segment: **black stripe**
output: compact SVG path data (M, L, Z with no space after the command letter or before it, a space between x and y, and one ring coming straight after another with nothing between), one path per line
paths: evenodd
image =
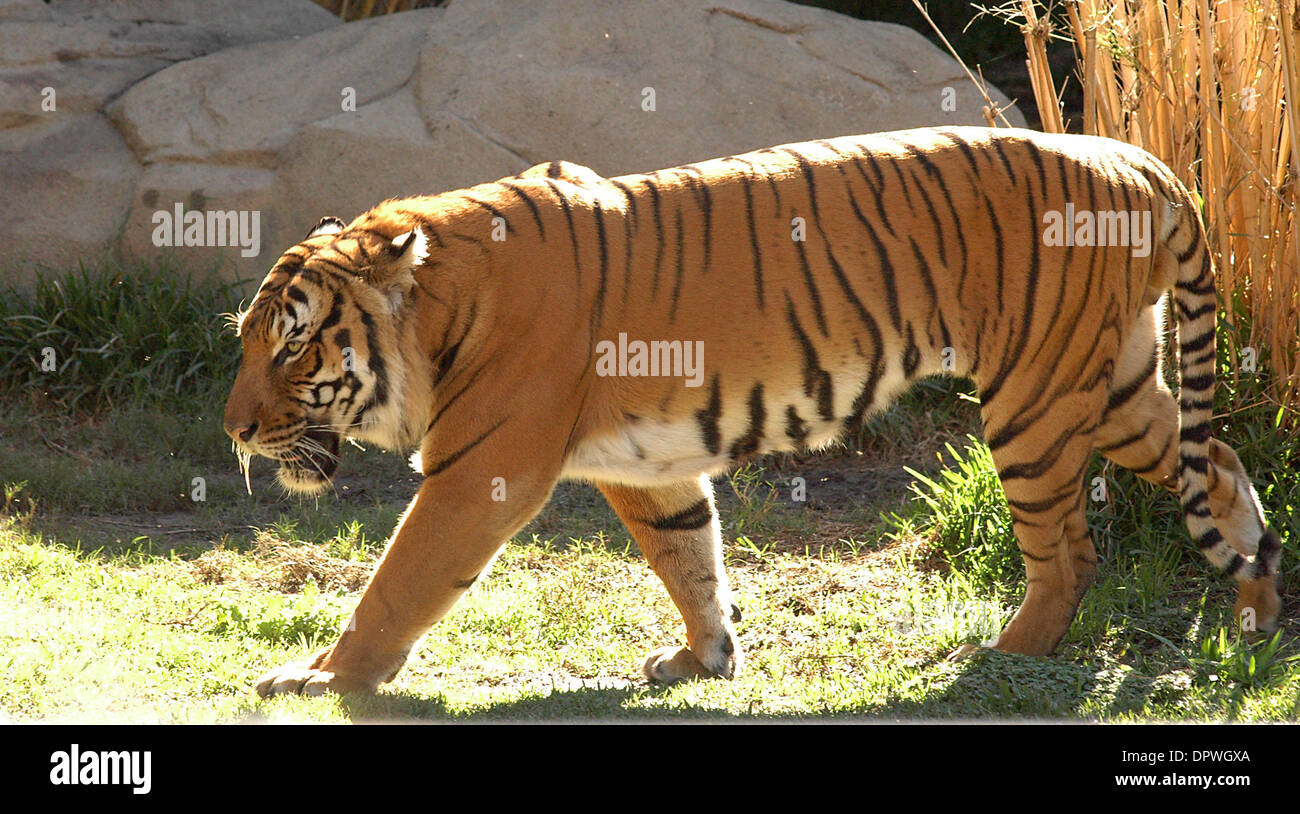
M592 335L597 331L602 320L608 281L608 245L603 210L599 203L595 203L593 210L599 247L599 283L595 306L591 315Z
M502 211L493 205L469 195L465 195L464 198L484 209L491 213L495 217L500 218L505 221L508 233L514 231L510 225L509 220Z
M754 265L754 277L758 308L763 312L765 304L764 297L762 258L762 252L758 241L753 206L753 199L750 180L748 175L742 173L740 177L742 188L745 198L745 211L750 237L750 244Z
M1224 569L1225 573L1230 576L1235 576L1247 562L1239 553L1234 553L1232 558Z
M579 246L571 204L556 182L548 178L547 181L560 204L566 219L573 253L573 262L578 284L581 285L582 273L579 251ZM557 162L552 162L552 167L557 166Z
M656 241L656 252L654 264L653 279L651 293L652 298L656 296L659 285L662 264L665 248L665 234L662 222L661 211L661 201L660 192L654 181L647 177L643 179L650 193L652 203Z
M994 151L1003 165L1011 182L1015 184L1017 180L1017 175L1011 163L1002 148L1002 140L994 137L991 141Z
M320 325L319 331L323 331L333 327L341 320L341 300L335 299L330 311Z
M939 245L941 259L945 266L949 264L947 253L947 242L933 202L923 183L917 182L915 185L924 202L934 229L933 234L934 238ZM952 208L950 192L937 167L922 153L913 145L908 145L908 151L940 186L942 193L942 199L947 201L955 223L960 224L961 220ZM958 237L962 242L962 247L964 252L964 240L958 228Z
M433 477L446 470L498 429L507 419L501 418L498 422L476 438L455 452L445 457L429 468L425 468L424 473L425 477Z
M1190 261L1196 252L1201 248L1200 229L1193 229L1190 242L1186 249L1176 255L1177 262L1182 265Z
M1008 466L999 471L999 478L1005 484L1008 479L1036 479L1056 465L1067 444L1078 435L1089 419L1086 417L1078 423L1065 429L1059 433L1050 446L1040 452L1037 460Z
M708 525L714 517L707 500L702 497L699 501L671 515L642 522L654 529L661 531L693 531Z
M670 322L675 321L675 317L679 304L681 287L683 282L685 245L681 210L679 206L675 213L675 221L677 238L675 279L669 316Z
M808 186L808 193L814 218L820 218L816 194L816 186L813 169L805 156L789 147L782 147L781 150L794 158L798 164Z
M1203 475L1207 473L1208 469L1208 458L1201 455L1190 455L1181 457L1179 469L1180 475L1185 470L1190 469Z
M1223 541L1223 537L1217 528L1211 528L1197 541L1197 545L1200 550L1204 550L1212 547Z
M1131 435L1127 436L1116 442L1102 446L1096 446L1097 451L1103 454L1123 448L1147 437L1156 420L1152 419L1139 431Z
M876 187L883 183L883 178L878 169L873 166L879 178L874 184L869 178L858 157L853 157L852 162L871 192L871 198L877 215L892 238L896 236L893 228L881 199L881 190ZM849 185L846 180L846 188Z
M893 327L896 332L901 332L901 315L898 292L893 264L888 252L872 225L857 206L855 201L850 194L851 207L865 230L877 254L877 267L885 286L885 297ZM879 348L879 334L875 338ZM830 254L828 242L828 256Z
M913 327L910 321L906 326L905 338L906 340L906 349L903 357L903 361L905 376L910 379L914 376L918 367L920 359L920 352L914 341Z
M704 238L704 253L702 273L707 274L710 269L712 249L712 202L711 195L708 185L697 177L701 172L696 167L685 167L684 170L690 173L687 177L688 181L696 193L697 201L700 207L703 218Z
M786 295L787 319L793 330L804 356L803 392L807 397L816 399L819 415L824 420L833 420L834 416L832 394L832 382L829 373L820 367L817 352L799 323L793 304L787 291Z
M766 418L766 412L763 397L763 386L761 382L755 384L751 391L748 402L750 422L747 432L733 443L730 450L730 457L735 461L755 454L758 450L760 441L763 437Z
M1182 317L1189 322L1193 321L1207 314L1211 314L1215 311L1216 307L1215 303L1206 303L1194 309L1187 308L1181 300L1177 300L1178 309Z
M540 238L545 241L546 237L545 227L542 220L539 208L534 200L515 184L508 181L503 181L502 184L510 190L528 206L539 232Z
M787 405L786 416L786 434L797 448L801 449L805 446L809 431L808 427L798 413L794 405Z
M386 365L377 340L377 328L373 317L366 311L360 310L360 318L364 328L368 355L368 366L375 377L375 392L372 400L378 405L386 404L388 399L388 375Z
M1200 336L1185 342L1180 342L1180 350L1182 354L1187 355L1198 352L1210 345L1215 340L1215 330L1211 329Z
M637 202L634 194L629 186L617 180L610 179L610 183L617 187L624 194L629 206L629 213L634 221L637 217L636 206Z
M1158 363L1158 354L1153 346L1151 355L1141 375L1117 390L1113 390L1109 398L1105 413L1108 413L1128 402L1151 378L1155 373Z
M721 405L719 375L715 373L712 380L710 398L706 407L696 411L695 415L700 427L702 441L709 453L715 455L719 452L721 445L721 438L718 424L720 416Z
M928 262L914 239L909 236L909 241L913 252L916 268L919 273L930 304L929 313L926 320L927 335L929 335L929 327L934 318L938 308L938 298L937 289ZM944 338L944 347L949 346L947 330L940 317L941 328Z
M800 266L812 302L812 306L819 330L823 336L829 337L829 332L818 287L813 277L804 246L804 241L794 241Z
M1007 501L1010 507L1024 514L1038 514L1047 512L1055 508L1066 500L1076 495L1076 487L1071 483L1066 490L1052 497L1037 501L1019 501L1008 498Z

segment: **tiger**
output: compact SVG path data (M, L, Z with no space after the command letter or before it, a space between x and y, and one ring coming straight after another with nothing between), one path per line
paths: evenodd
M1163 163L1137 147L1104 138L1009 129L944 126L788 144L651 172L606 178L581 165L555 160L493 182L435 195L387 200L348 223L328 216L279 258L236 323L242 355L223 421L244 463L255 454L277 460L282 486L306 494L329 488L344 437L409 451L423 478L338 640L307 661L275 668L255 683L258 694L371 692L394 679L419 639L444 616L565 479L589 481L604 495L669 593L685 624L686 642L656 648L641 668L652 683L739 675L744 661L710 478L767 453L823 449L852 434L921 377L939 374L970 379L1026 572L1022 605L987 648L1032 656L1053 654L1095 577L1099 561L1085 519L1083 478L1093 452L1178 495L1190 535L1210 562L1238 581L1236 608L1267 632L1278 625L1280 544L1235 451L1211 435L1216 313L1214 263L1196 200ZM1178 337L1178 400L1164 382L1165 313L1172 309Z

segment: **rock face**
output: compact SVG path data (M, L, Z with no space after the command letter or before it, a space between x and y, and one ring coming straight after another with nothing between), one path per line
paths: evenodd
M126 145L118 129L103 115L105 105L147 77L200 56L244 44L304 37L342 25L338 19L308 0L129 0L109 3L98 0L63 0L55 5L36 0L7 0L0 7L0 207L0 234L7 260L0 268L0 279L25 278L31 263L67 270L80 261L94 262L115 248L142 173L141 157Z
M488 181L558 157L584 164L606 175L648 170L791 141L934 124L984 124L983 101L955 62L911 30L775 0L667 0L634 4L592 0L456 0L448 6L343 24L307 0L61 3L20 0L0 8L0 80L0 167L6 188L0 202L0 234L14 259L61 267L110 252L138 258L160 253L159 213L256 211L261 229L256 253L247 246L183 246L172 249L187 267L221 263L229 275L258 279L280 253L327 213L349 219L385 198L437 192ZM41 110L42 89L57 93L57 111Z

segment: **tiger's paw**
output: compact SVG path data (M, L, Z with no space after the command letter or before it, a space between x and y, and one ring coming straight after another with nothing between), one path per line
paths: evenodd
M1276 583L1276 574L1271 574L1251 582L1240 583L1238 598L1234 606L1234 614L1243 631L1261 637L1277 630L1281 606L1281 602Z
M670 684L678 681L697 678L718 678L733 679L742 665L739 655L729 635L722 646L711 648L714 652L706 664L688 647L664 647L651 652L643 667L643 672L650 681L661 684Z
M289 664L281 666L266 673L257 681L256 688L259 695L264 698L280 694L317 696L332 692L340 695L354 693L370 693L376 689L370 683L350 680L333 672L319 669L310 666Z

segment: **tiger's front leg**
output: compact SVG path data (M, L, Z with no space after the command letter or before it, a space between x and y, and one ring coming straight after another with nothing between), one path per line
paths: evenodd
M434 623L440 620L481 574L503 544L542 508L557 480L559 455L547 457L545 449L529 454L519 452L529 448L510 433L508 425L464 446L452 445L438 458L425 457L426 479L404 515L350 621L336 642L304 665L284 665L265 674L256 684L259 695L371 692L396 676L413 646Z
M604 483L597 484L637 542L651 567L662 580L687 625L687 647L669 646L652 652L642 668L648 679L664 684L695 677L733 678L740 671L742 656L733 625L741 617L734 603L723 566L720 528L707 476L693 481L658 487L641 487Z

